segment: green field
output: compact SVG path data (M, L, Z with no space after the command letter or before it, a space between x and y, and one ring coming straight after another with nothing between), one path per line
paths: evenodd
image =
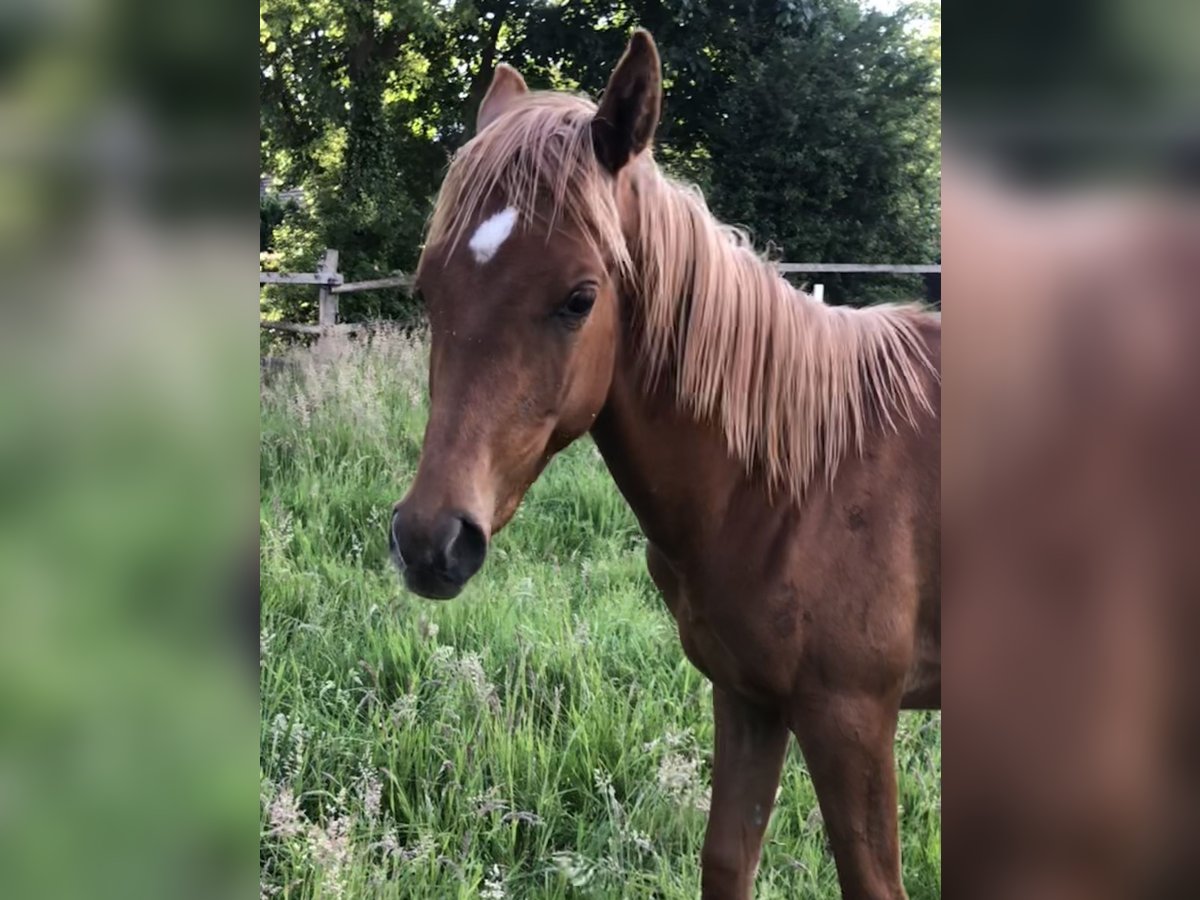
M711 688L684 658L669 615L644 570L642 537L590 441L580 441L550 465L508 528L496 537L482 571L458 600L438 604L404 593L387 556L386 523L416 468L425 413L425 353L420 341L384 332L372 344L323 357L297 352L298 372L278 378L262 393L261 518L262 649L261 826L262 897L545 898L696 898L711 765ZM810 781L793 741L757 882L757 898L837 897L836 878ZM911 898L940 896L940 716L904 713L898 738L903 866Z

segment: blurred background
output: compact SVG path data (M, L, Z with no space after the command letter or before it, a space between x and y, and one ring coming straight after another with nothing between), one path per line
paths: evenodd
M1200 496L1197 342L1200 337L1200 82L1197 78L1200 8L1190 3L1014 3L946 9L943 136L944 390L943 447L945 620L943 883L948 897L1192 897L1200 890L1198 675L1194 649L1200 633L1196 503Z
M0 888L10 897L252 896L256 883L257 742L256 323L251 297L257 260L255 31L252 12L235 3L10 0L0 6L0 308L0 705Z

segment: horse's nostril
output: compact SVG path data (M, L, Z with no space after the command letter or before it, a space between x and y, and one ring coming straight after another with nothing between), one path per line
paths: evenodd
M471 517L464 515L457 515L452 526L453 533L446 546L447 569L463 581L475 574L483 564L487 550L487 539L480 525Z
M459 516L449 516L444 531L441 536L441 555L445 563L446 568L449 568L456 554L456 545L463 530L463 518Z

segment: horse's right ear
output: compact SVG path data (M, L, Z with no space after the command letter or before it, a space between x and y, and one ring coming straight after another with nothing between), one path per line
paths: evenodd
M611 76L591 126L593 143L598 161L614 174L650 144L658 123L661 105L661 66L658 53L649 32L636 28L625 52Z
M523 78L517 70L503 62L496 67L492 81L479 108L476 121L476 133L481 131L508 109L512 102L529 91Z

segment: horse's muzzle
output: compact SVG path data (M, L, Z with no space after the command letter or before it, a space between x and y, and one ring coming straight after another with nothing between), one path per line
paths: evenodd
M430 599L449 599L458 595L466 583L482 566L487 553L487 539L483 530L473 518L460 512L440 511L430 519L418 517L402 503L395 508L390 528L389 541L391 556L407 588L417 594Z

